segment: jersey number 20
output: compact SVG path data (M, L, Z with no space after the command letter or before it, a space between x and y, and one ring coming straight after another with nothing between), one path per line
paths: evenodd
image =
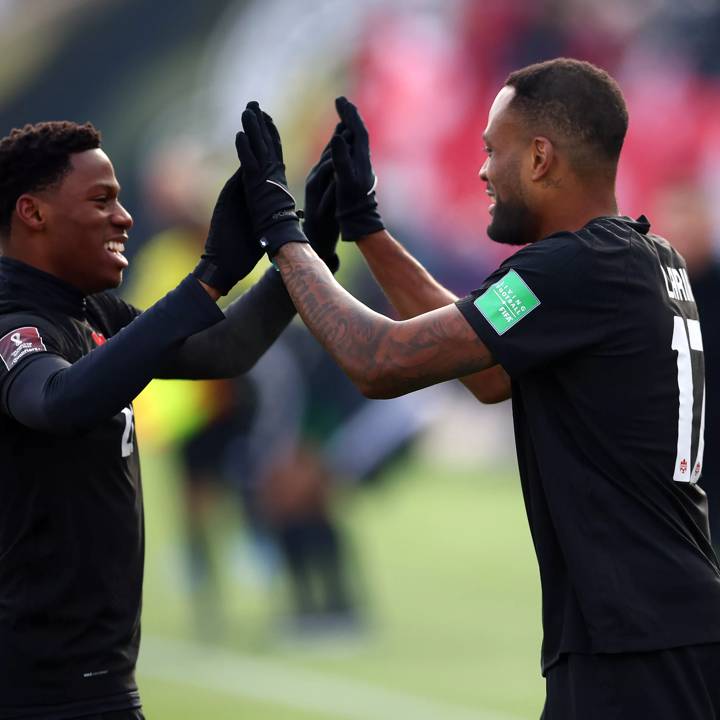
M697 482L702 469L704 445L705 407L705 388L703 383L702 393L701 412L699 423L699 434L693 443L693 430L698 424L694 415L694 386L691 357L691 351L703 352L703 346L699 320L687 319L687 331L683 317L675 316L671 348L677 351L677 362L679 397L677 449L673 480L680 482ZM695 459L690 465L693 444L697 447Z

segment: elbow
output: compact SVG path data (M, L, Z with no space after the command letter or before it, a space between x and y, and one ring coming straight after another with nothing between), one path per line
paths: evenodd
M260 332L253 342L247 342L244 346L242 352L230 353L228 357L226 366L222 377L229 378L237 377L248 373L255 368L261 359L265 357L269 350L272 348L280 333L261 334Z
M492 405L500 403L511 398L511 391L509 387L497 388L474 385L466 385L477 400L486 405Z
M496 365L484 371L462 378L461 381L479 402L489 405L497 404L511 398L512 394L512 388L510 378L500 366Z
M248 373L255 367L260 357L254 357L235 364L232 368L228 368L219 379L230 379L234 377L239 377Z
M365 376L360 375L360 376L349 374L351 380L359 392L367 399L383 399L379 386L370 379Z
M355 383L361 393L366 398L375 400L384 399L390 399L398 396L400 393L395 392L389 388L371 383L367 384L359 384Z
M86 433L94 427L93 418L87 417L85 413L79 412L76 407L72 407L59 402L47 402L41 412L31 413L17 413L14 418L22 424L30 428L58 437L70 437Z
M476 392L476 397L482 404L489 405L499 404L499 403L509 399L509 396L505 394L492 394L494 393L478 394Z
M405 394L411 390L405 388L403 384L389 375L374 377L369 377L367 374L360 378L354 379L354 383L363 396L369 399L390 399L398 397Z

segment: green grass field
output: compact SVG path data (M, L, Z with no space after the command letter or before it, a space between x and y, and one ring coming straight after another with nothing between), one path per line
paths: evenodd
M217 516L217 563L223 570L224 621L204 618L217 631L213 642L198 640L182 562L176 478L171 465L157 457L144 455L148 547L139 681L148 720L232 719L295 720L359 719L378 720L514 720L538 718L542 706L543 682L539 675L540 616L539 581L515 470L449 471L413 459L397 464L380 487L357 490L338 500L342 521L353 546L355 576L366 598L364 632L301 640L281 631L285 594L279 581L264 584L242 559L241 534L229 532L238 523L228 502L223 505Z

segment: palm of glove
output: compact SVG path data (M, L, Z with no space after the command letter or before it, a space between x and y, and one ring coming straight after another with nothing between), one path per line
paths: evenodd
M245 198L240 168L227 181L220 192L213 211L204 250L199 263L193 272L195 276L224 295L240 280L250 273L262 256L263 252L252 240L253 235L252 224Z

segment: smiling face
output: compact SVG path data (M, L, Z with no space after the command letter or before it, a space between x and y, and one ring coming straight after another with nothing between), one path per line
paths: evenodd
M482 180L487 183L487 193L493 199L489 209L492 219L487 229L488 236L498 243L520 245L533 242L539 238L539 220L529 204L522 177L522 163L529 155L531 139L510 106L515 93L514 88L505 85L498 94L490 110L487 127L483 135L487 157L479 173Z
M121 283L123 270L129 264L123 254L128 231L132 226L132 218L119 201L118 196L120 189L112 164L106 154L99 148L70 155L71 170L54 186L36 193L38 208L44 222L44 269L87 294L116 287Z

